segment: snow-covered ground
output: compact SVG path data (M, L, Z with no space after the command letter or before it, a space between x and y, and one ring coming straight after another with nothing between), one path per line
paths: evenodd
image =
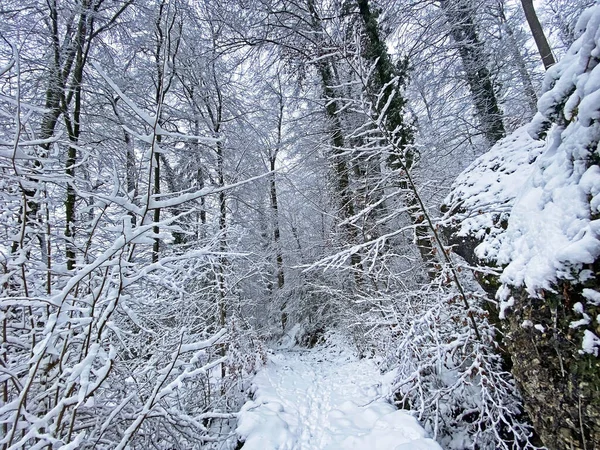
M338 450L441 450L438 444L426 437L426 433L413 417L404 411L398 410L382 399L391 380L389 376L382 376L373 361L366 359L359 360L346 346L338 343L307 349L292 348L270 356L267 365L258 373L253 382L254 400L246 403L239 416L237 432L244 444L243 450Z

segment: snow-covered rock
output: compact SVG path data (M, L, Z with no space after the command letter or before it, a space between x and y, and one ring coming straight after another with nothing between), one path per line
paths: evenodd
M480 243L474 251L480 260L495 261L500 247L504 239L506 225L512 208L525 183L534 170L534 163L544 149L544 141L532 138L528 132L527 126L523 126L497 143L486 153L474 161L454 182L450 193L443 203L448 210L443 221L445 226L451 226L459 237L472 237Z
M520 386L528 412L537 431L549 448L600 448L600 337L599 307L600 299L600 48L600 4L584 11L577 25L579 37L562 60L547 72L537 114L527 129L522 128L493 147L490 152L480 158L459 177L447 201L450 211L445 221L454 225L460 235L472 237L480 242L474 251L479 258L503 268L496 297L500 302L500 317L505 319L505 342L514 364L512 371Z
M593 263L600 255L600 174L598 144L600 140L600 21L600 5L584 12L577 26L583 33L562 60L548 71L544 84L545 91L538 103L539 111L530 127L532 136L539 136L547 132L547 146L536 162L533 172L521 186L520 192L512 209L505 236L497 255L498 263L507 265L501 278L503 283L513 286L524 286L532 296L542 289L549 289L558 280L576 280L583 265Z

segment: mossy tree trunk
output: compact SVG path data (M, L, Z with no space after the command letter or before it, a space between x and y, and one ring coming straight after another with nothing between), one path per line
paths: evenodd
M469 0L441 0L440 3L446 17L450 30L450 34L455 43L462 62L466 78L481 127L481 132L486 139L490 147L506 135L502 119L503 118L494 89L490 72L487 67L483 44L478 35L473 10L473 3Z
M392 169L399 169L403 167L410 171L414 163L414 153L411 147L414 137L413 127L405 121L404 112L406 101L397 87L404 84L408 76L408 61L403 61L396 66L392 62L387 52L385 41L381 38L376 15L372 10L368 0L357 0L360 15L364 25L367 42L364 57L375 65L375 75L372 79L370 89L373 96L377 95L383 91L383 98L388 100L385 116L386 127L392 135L395 142L395 147L401 151L390 156L388 163ZM410 218L415 230L415 242L419 251L429 278L433 279L436 275L436 260L433 243L428 226L417 199L410 190L407 181L402 179L399 185L408 192L404 201L411 211ZM384 113L385 101L379 101L379 113ZM399 164L400 159L404 164Z

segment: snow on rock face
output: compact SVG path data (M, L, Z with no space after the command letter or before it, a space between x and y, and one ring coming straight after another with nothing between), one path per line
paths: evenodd
M489 292L498 287L496 294L500 306L499 317L504 320L505 343L513 361L512 372L522 392L525 407L540 438L550 449L577 448L600 448L600 397L597 388L600 382L600 309L600 280L598 276L600 259L600 63L600 3L583 12L578 25L580 35L564 58L547 72L537 113L529 127L520 129L499 143L460 176L447 203L453 208L445 221L459 227L459 232L480 243L474 253L503 269L499 279L491 279Z
M511 213L506 232L496 258L498 263L507 265L500 280L507 285L525 287L530 295L535 296L542 289L551 289L552 284L561 279L573 280L583 264L592 264L600 255L600 221L598 217L600 202L600 176L598 144L600 140L600 20L600 6L594 6L583 13L578 25L583 32L564 58L548 71L544 84L545 92L538 102L539 111L530 127L531 135L538 136L551 126L547 139L547 147L537 160L533 172L521 188Z
M504 239L505 225L509 217L511 209L524 184L535 168L533 164L541 153L545 145L543 141L531 138L526 127L521 127L497 143L485 154L475 160L453 183L452 190L443 203L450 209L444 220L457 229L457 236L471 236L481 242L475 251L478 259L494 261Z
M538 103L538 112L529 126L521 128L499 142L486 154L480 157L458 177L445 203L450 208L441 224L453 226L459 236L468 236L479 242L474 254L480 259L504 267L496 296L500 302L500 317L517 306L513 295L522 288L531 298L541 298L544 290L555 294L562 282L568 282L577 295L582 295L586 301L577 317L569 325L583 336L580 351L597 356L600 352L596 315L590 311L600 303L600 297L594 280L597 276L591 268L600 258L600 53L600 3L583 12L577 26L579 37L562 60L547 71L543 86L543 94Z
M600 137L600 5L588 9L582 15L578 27L582 34L562 60L548 71L544 83L544 93L538 103L539 111L529 127L522 127L498 143L487 153L479 158L458 177L445 203L451 209L443 221L458 228L457 236L471 236L482 242L474 249L478 258L506 266L500 280L506 286L523 287L534 297L543 289L551 290L558 280L574 280L583 264L593 263L600 255L600 174L598 144ZM500 300L507 300L510 290L502 289L499 293ZM548 132L544 142L540 137Z
M253 380L254 400L247 402L240 413L237 432L244 444L244 450L437 450L442 449L434 441L426 437L426 433L413 417L404 411L398 410L379 398L388 384L373 362L367 359L359 360L349 351L339 346L326 347L321 346L311 350L291 350L270 357L268 364Z

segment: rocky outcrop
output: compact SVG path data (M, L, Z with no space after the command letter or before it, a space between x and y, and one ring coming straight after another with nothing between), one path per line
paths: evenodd
M486 267L496 272L495 257L503 241L510 213L520 189L534 170L534 163L542 152L545 145L545 141L532 138L525 126L518 129L492 147L488 152L477 159L455 180L450 193L442 206L443 218L438 225L447 245L451 246L454 253L462 257L470 266L482 268L473 272L475 278L487 294L493 299L500 285L498 278L486 272ZM494 322L498 324L498 312L491 308L487 308Z
M586 301L580 294L582 286L573 286L563 282L556 293L546 292L542 298L533 298L523 290L515 293L515 306L507 312L504 327L506 334L504 342L513 362L512 371L524 399L524 406L537 432L546 446L551 449L600 449L600 361L593 353L585 353L580 349L584 333L571 325L581 320L581 315L575 311L574 305ZM585 306L588 311L597 307Z
M510 356L512 373L521 391L525 409L545 446L552 450L577 449L600 449L600 219L600 4L585 11L577 26L580 36L562 60L547 72L536 116L531 124L503 140L461 174L447 200L448 210L443 225L455 231L449 239L472 265L483 262L495 267L499 277L483 276L485 291L494 294L499 303L498 316L504 335L502 343Z
M600 359L592 353L583 353L581 344L586 330L572 326L583 320L578 310L585 310L588 316L597 317L600 307L593 304L581 294L584 289L600 289L600 267L596 267L592 278L585 284L575 285L565 282L556 288L556 292L544 291L539 298L533 297L523 288L513 290L514 305L505 308L503 321L499 319L499 311L490 309L490 318L502 332L501 348L524 400L524 408L534 428L546 447L552 450L578 449L600 449ZM447 228L446 233L455 250L472 265L481 266L483 262L476 257L474 250L480 242L472 236L458 237ZM501 283L499 277L476 272L475 277L486 292L493 297ZM596 320L595 333L600 336L600 325ZM583 308L579 309L576 304L581 304Z

